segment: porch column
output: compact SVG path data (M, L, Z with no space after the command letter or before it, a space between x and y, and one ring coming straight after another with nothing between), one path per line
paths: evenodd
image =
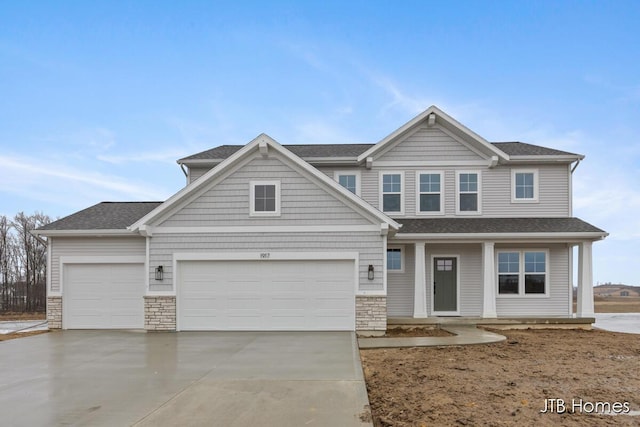
M414 249L415 259L414 292L414 305L413 318L427 318L426 295L426 288L425 243L422 243L416 243Z
M578 277L577 304L577 317L594 317L593 283L592 262L592 242L583 242L579 244Z
M494 242L483 242L482 250L483 258L483 301L482 318L497 318L496 299L496 282L495 267Z

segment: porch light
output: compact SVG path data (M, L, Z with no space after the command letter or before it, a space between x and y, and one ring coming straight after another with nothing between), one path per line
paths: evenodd
M374 280L374 269L373 265L370 264L368 267L368 280Z
M163 266L161 265L155 268L155 280L162 281L163 279Z

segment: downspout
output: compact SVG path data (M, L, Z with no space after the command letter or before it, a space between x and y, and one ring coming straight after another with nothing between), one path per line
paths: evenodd
M186 185L189 185L189 177L188 173L185 169L185 165L179 162L178 163L180 166L180 168L185 176L186 180Z
M582 160L578 159L575 164L571 170L571 173L572 175L577 168L581 161Z

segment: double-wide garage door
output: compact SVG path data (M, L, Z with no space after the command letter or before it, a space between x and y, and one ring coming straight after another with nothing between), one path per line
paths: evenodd
M268 260L262 261L244 260L240 261L179 261L178 266L178 329L183 330L355 330L355 260Z
M63 329L140 329L144 328L144 264L65 264L64 272Z

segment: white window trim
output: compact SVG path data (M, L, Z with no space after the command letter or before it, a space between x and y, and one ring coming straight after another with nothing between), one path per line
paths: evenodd
M337 170L335 171L334 172L334 177L335 181L339 183L339 177L342 175L355 175L356 179L356 192L355 194L360 197L361 195L361 172L358 170Z
M416 171L415 182L415 199L416 215L425 216L444 215L445 193L444 176L444 172L439 170L422 170ZM420 190L420 174L425 174L440 175L440 211L420 211L420 194L437 194L435 193L422 193Z
M389 215L404 215L405 207L405 186L404 171L380 171L379 176L379 210ZM387 212L383 211L383 197L385 193L383 191L383 177L386 175L400 175L401 182L400 203L400 211ZM390 194L398 194L396 193L387 193Z
M545 248L511 249L502 248L496 252L495 259L496 289L496 297L499 298L509 299L518 298L550 298L550 261L549 250ZM545 252L545 294L525 294L525 273L524 269L525 265L525 259L524 254L527 252ZM499 289L499 253L509 253L511 252L515 252L519 254L519 273L518 294L500 294Z
M456 202L456 215L482 215L482 174L480 170L460 170L456 172L455 188ZM478 187L477 191L478 203L478 211L460 211L460 174L477 174L478 178Z
M511 203L539 203L539 173L538 169L511 169ZM516 173L533 173L534 187L533 198L516 198Z
M393 270L388 267L388 264L387 267L387 272L392 274L403 273L405 272L405 246L391 245L387 247L387 251L386 251L385 252L385 263L387 259L387 254L388 250L394 249L399 250L400 250L400 256L401 268L397 270Z
M259 181L250 181L249 185L250 187L250 217L276 217L281 215L281 195L280 188L281 182L278 180L261 180ZM275 212L262 212L264 211L256 212L255 209L255 185L275 185Z

